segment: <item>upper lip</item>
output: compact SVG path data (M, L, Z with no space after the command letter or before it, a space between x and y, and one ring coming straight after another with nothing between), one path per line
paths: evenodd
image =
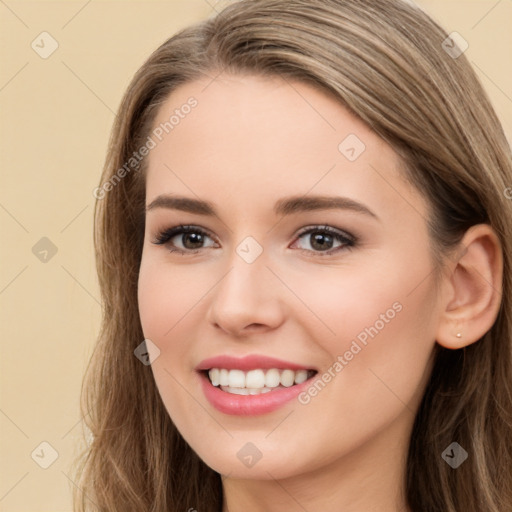
M227 355L221 355L209 358L202 361L194 368L198 371L207 370L214 368L227 369L239 369L245 371L256 369L266 369L277 368L297 370L315 370L309 366L304 366L299 364L262 355L254 354L239 358Z

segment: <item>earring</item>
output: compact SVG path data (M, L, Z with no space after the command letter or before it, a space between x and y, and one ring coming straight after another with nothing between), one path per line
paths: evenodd
M457 339L458 338L461 338L462 336L462 335L460 332L456 334Z

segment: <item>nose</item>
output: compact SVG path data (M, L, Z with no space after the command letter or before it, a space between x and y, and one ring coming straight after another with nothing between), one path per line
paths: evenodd
M251 263L244 261L236 252L229 261L230 265L228 271L212 291L209 307L207 313L207 319L214 327L234 336L242 336L257 332L263 332L277 328L284 320L284 306L282 300L283 286L272 271L268 268L266 258L261 256Z

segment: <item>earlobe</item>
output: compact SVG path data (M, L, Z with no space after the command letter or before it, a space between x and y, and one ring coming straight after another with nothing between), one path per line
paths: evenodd
M460 243L461 250L455 261L449 261L448 270L444 276L441 313L436 340L441 346L451 349L458 349L476 342L490 330L496 319L500 308L502 291L503 261L502 247L498 237L490 225L484 224L478 224L468 229Z

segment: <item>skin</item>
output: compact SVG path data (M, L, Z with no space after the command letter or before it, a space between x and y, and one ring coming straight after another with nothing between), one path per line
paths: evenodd
M146 228L139 282L139 306L144 335L161 350L151 367L164 405L183 437L206 464L222 475L224 491L223 512L330 510L395 512L408 510L403 495L403 479L410 432L431 368L431 356L436 342L455 349L476 341L494 322L499 304L502 262L498 239L488 226L475 226L465 236L459 252L449 259L436 289L427 228L428 201L405 181L397 169L398 156L387 144L333 98L307 84L257 76L221 74L214 80L200 80L179 86L160 109L155 126L168 120L170 114L193 96L199 104L149 152L146 182L146 205L163 193L203 199L213 203L219 216L208 216L165 208L152 208L146 212ZM374 324L396 302L403 307L325 387L305 405L293 400L272 413L242 417L217 412L204 396L194 369L203 359L222 354L238 356L264 354L318 369L321 376L347 351L358 334ZM377 217L340 209L299 212L285 216L273 214L274 203L285 196L340 195L365 204ZM351 234L358 239L354 247L323 256L311 234L298 237L301 228L325 225ZM153 243L160 231L180 224L193 225L212 234L195 255L191 241L179 234L164 246ZM355 134L367 148L352 162L337 147L350 134ZM250 264L235 252L238 245L251 235L264 251ZM263 454L255 465L246 468L236 454L249 441ZM172 243L189 254L170 253ZM326 249L344 246L334 238Z

